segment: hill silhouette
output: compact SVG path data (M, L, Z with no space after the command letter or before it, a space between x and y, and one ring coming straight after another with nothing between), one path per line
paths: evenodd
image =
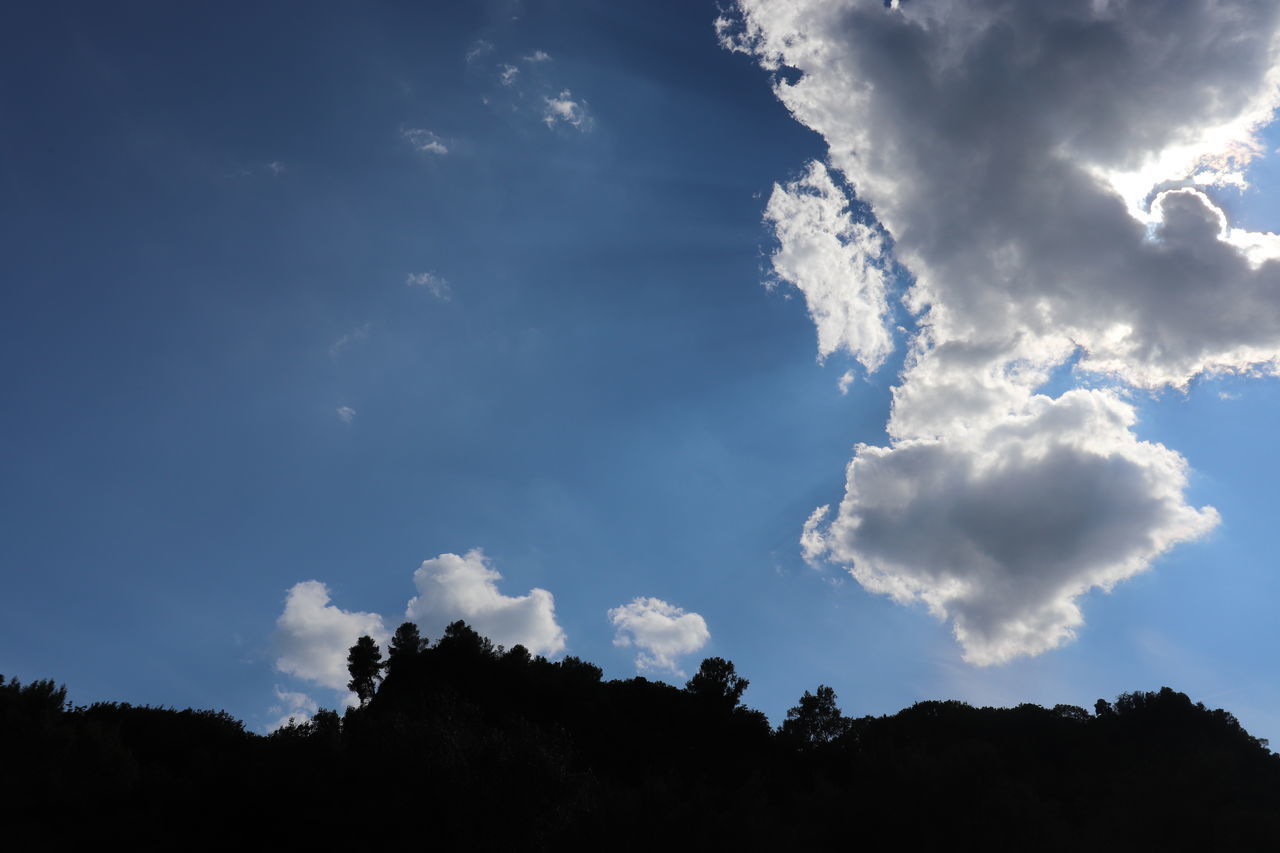
M979 708L955 701L922 701L892 716L846 718L829 686L805 693L779 729L740 702L746 682L729 661L709 657L684 689L642 678L604 681L599 667L571 656L553 663L518 646L505 651L458 621L433 645L406 631L368 682L368 702L341 715L330 710L262 737L223 712L166 709L113 703L71 706L53 681L0 681L0 810L10 837L50 843L118 838L145 845L203 845L215 842L457 845L473 849L545 849L562 846L760 848L820 843L881 849L944 846L950 849L1273 849L1280 840L1280 759L1224 710L1212 710L1167 687L1098 701L1092 712L1076 706Z

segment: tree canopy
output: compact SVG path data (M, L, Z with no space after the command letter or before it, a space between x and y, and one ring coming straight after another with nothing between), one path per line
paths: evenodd
M729 710L734 710L739 705L742 695L749 685L749 681L737 674L733 663L719 657L711 657L703 660L698 671L686 684L686 691L701 698L709 704Z
M351 677L348 688L357 694L361 705L367 704L374 695L381 675L382 665L382 656L380 648L372 637L366 635L358 638L357 643L350 648L348 656L348 670Z
M847 731L851 722L842 715L837 703L834 688L820 684L815 693L805 692L797 705L788 710L786 719L781 728L783 734L798 741L803 746L812 747L835 740Z

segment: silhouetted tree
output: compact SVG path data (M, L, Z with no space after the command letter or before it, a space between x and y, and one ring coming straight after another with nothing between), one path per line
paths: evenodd
M820 684L815 695L805 691L798 704L789 710L780 731L785 735L795 739L805 746L814 746L832 741L849 729L849 721L842 714L836 703L836 695L832 687Z
M356 693L363 707L374 695L380 675L381 667L381 650L372 637L366 635L358 638L357 643L350 648L348 658L348 670L351 676L348 688Z
M570 680L582 683L595 683L601 680L603 673L601 668L589 662L572 655L567 655L557 666Z
M321 708L314 715L311 722L315 735L330 740L335 740L341 735L341 718L335 710Z
M527 648L522 644L516 644L503 655L503 661L508 664L514 666L526 666L530 664L533 659Z
M406 621L397 628L390 641L388 651L388 659L384 666L388 671L398 670L402 664L417 657L427 646L427 641L421 637L417 626L412 622Z
M697 673L687 682L685 689L690 693L701 698L711 704L731 711L738 706L742 695L749 685L749 681L737 675L733 663L722 658L712 657L703 660Z
M436 651L449 657L457 659L480 658L491 658L495 656L495 649L493 644L488 638L481 635L463 621L458 620L446 626L442 639L437 643Z

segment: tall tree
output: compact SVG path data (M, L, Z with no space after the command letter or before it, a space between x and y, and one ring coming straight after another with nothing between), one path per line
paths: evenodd
M348 688L356 693L362 706L368 703L376 690L382 667L382 655L379 647L372 637L366 635L360 637L350 649L348 657L348 670L351 676Z
M412 622L406 621L397 628L390 641L388 651L388 659L385 666L388 672L400 670L403 664L417 657L427 647L427 641L420 636L418 627Z

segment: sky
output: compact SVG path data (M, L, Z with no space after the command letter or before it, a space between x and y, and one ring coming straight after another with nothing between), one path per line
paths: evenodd
M15 8L0 38L0 674L65 683L73 700L227 709L256 731L348 701L344 653L361 633L384 639L408 618L430 639L461 618L504 645L595 661L610 679L643 676L681 685L707 655L729 658L752 683L743 700L779 723L804 691L829 684L848 715L888 714L922 699L1077 705L1167 685L1235 714L1255 736L1280 738L1274 506L1280 397L1280 131L1271 126L1280 78L1280 10L1267 3L744 0L740 2L469 2L300 4L45 3Z

